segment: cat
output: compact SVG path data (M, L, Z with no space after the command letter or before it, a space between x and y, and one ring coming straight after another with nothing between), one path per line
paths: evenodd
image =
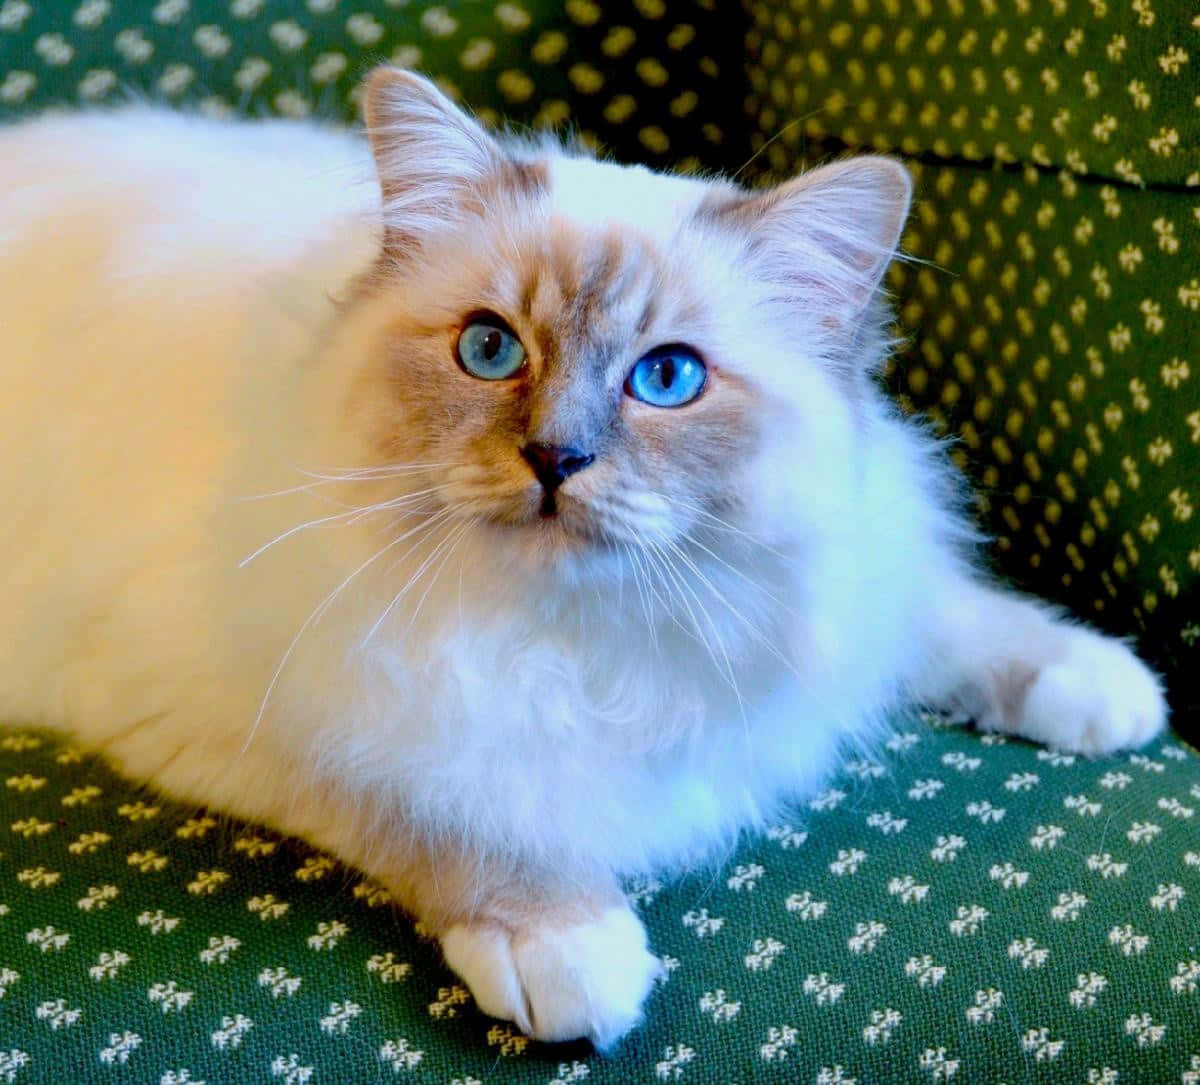
M821 781L844 743L870 744L890 707L912 700L969 714L982 726L1091 756L1145 743L1166 724L1159 679L1124 645L992 584L979 568L960 486L933 438L890 406L874 379L891 346L882 275L895 254L913 190L905 167L889 157L847 157L765 190L615 164L551 142L491 134L422 76L385 66L365 83L366 138L306 122L212 120L144 106L33 118L0 131L0 717L62 729L162 792L296 834L374 876L434 935L482 1010L546 1041L586 1037L606 1049L636 1024L660 966L621 890L621 877L693 864Z

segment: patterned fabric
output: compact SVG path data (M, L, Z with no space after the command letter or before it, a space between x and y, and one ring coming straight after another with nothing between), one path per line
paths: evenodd
M673 884L630 887L668 969L645 1024L612 1059L535 1044L478 1014L431 944L387 906L386 893L304 845L155 798L42 735L0 732L0 1083L123 1081L158 1083L424 1081L447 1085L520 1082L1010 1080L1110 1083L1120 1079L1200 1085L1200 842L1200 758L1175 741L1123 759L1091 763L907 719L875 760L850 761L828 791L712 869ZM119 101L125 90L209 109L352 118L358 77L380 58L423 67L489 117L569 124L628 159L738 169L750 153L742 99L749 78L759 167L790 172L808 139L813 159L846 146L900 149L920 173L921 197L907 243L920 260L892 273L911 347L889 377L904 402L930 410L978 476L1011 571L1116 628L1139 622L1176 674L1195 666L1199 423L1192 370L1200 300L1196 184L1195 37L1177 3L1056 0L999 7L990 0L920 0L796 0L753 4L752 62L746 70L740 8L711 0L441 2L418 0L153 0L141 6L101 0L0 0L0 118L51 105ZM1198 720L1176 693L1176 723Z
M1110 762L1088 762L953 729L935 730L904 719L876 760L852 760L825 791L716 868L667 888L652 882L630 888L669 977L650 1005L649 1022L609 1061L580 1048L544 1048L481 1016L430 946L386 906L386 893L300 844L146 796L72 750L18 731L0 739L6 855L0 861L0 1080L281 1081L486 1081L503 1062L506 1081L811 1080L984 1080L1018 1066L1054 1081L1175 1080L1199 1068L1200 962L1194 941L1200 920L1200 759L1174 742Z
M750 71L761 163L778 176L845 148L901 151L919 178L917 207L903 244L919 261L891 273L907 345L892 367L889 382L903 404L928 413L939 432L959 438L959 458L977 483L1004 573L1118 633L1143 633L1142 648L1171 677L1177 724L1195 736L1200 722L1200 418L1195 345L1200 339L1200 107L1196 71L1200 9L1178 0L1061 0L1000 6L990 0L900 3L895 0L775 0L753 4Z
M477 109L485 120L504 118L540 125L572 125L588 142L604 144L622 156L661 164L739 166L748 153L740 92L719 92L744 80L743 17L737 6L702 0L651 0L566 0L506 0L492 4L448 0L164 0L135 4L98 0L0 0L0 118L52 104L86 104L119 102L127 91L175 104L196 104L213 113L247 112L357 120L359 82L372 65L387 60L424 70Z
M155 799L113 776L102 764L41 736L9 731L0 740L0 1051L0 1081L281 1082L549 1082L730 1081L876 1082L1022 1079L1062 1082L1200 1082L1200 833L1200 757L1171 740L1120 760L1090 762L914 718L903 720L876 758L849 760L827 790L715 867L668 887L651 882L629 888L668 970L643 1027L609 1060L581 1046L539 1046L478 1013L435 949L386 905L386 894L304 845Z
M749 4L756 24L749 43L760 59L754 83L762 101L759 123L769 136L799 117L800 122L783 143L794 147L801 135L817 140L832 137L845 144L990 165L1031 162L1040 167L1066 166L1074 174L1108 176L1131 185L1177 184L1200 185L1200 114L1196 100L1197 8L1179 0L1025 0L1002 4L995 0L848 0L762 0Z

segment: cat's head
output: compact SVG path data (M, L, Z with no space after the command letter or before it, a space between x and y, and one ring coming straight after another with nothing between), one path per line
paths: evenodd
M350 321L366 359L347 398L348 416L371 464L399 466L396 486L426 493L421 510L471 524L500 551L535 568L565 567L598 550L619 555L639 546L717 548L721 539L778 540L802 530L805 516L826 514L817 495L849 478L871 372L885 352L879 285L906 216L912 186L904 169L891 159L871 157L839 161L769 190L749 192L729 182L662 175L562 150L557 144L496 139L419 75L381 68L367 82L365 113L383 193L384 241L380 262L358 292Z

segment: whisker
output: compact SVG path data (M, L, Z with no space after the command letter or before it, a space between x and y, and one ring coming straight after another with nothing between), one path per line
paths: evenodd
M336 468L313 471L296 467L297 472L303 476L326 482L359 481L398 477L407 474L450 468L458 466L450 462L436 463L379 465L370 467L347 469Z
M299 532L339 521L345 521L345 525L352 525L364 518L380 512L403 508L437 492L440 488L435 486L428 489L402 495L398 497L366 506L354 506L341 512L318 518L298 524L265 543L240 562L238 568L243 568L274 546Z
M407 550L390 565L387 571L389 573L397 566L409 558L420 546L431 538L437 526L445 522L450 516L448 509L415 527L411 533L420 533ZM398 603L412 580L412 576L401 590L394 595L359 643L359 650L364 649Z
M417 499L427 498L440 492L442 488L438 485L422 490L406 493L395 498L389 499L361 509L357 515L346 522L353 525L360 519L380 511L397 510L402 509L409 514L425 510L421 508L410 509L410 505L425 505L429 502L422 502Z
M442 558L433 573L427 586L418 601L409 620L407 628L411 629L427 596L451 557L474 524L472 520L464 520L457 529L452 528L448 530L446 538L439 545L439 550L445 546L448 541L450 546L445 550Z
M364 511L359 506L344 511L301 523L287 530L261 546L237 564L239 569L244 568L251 563L258 557L277 544L298 533L307 529L346 519Z
M781 599L743 571L706 546L689 533L683 532L682 537L686 542L702 551L728 570L788 613L795 615L796 611Z
M714 666L720 671L720 663L687 597L683 594L678 576L672 569L666 556L654 541L647 539L643 541L643 553L650 559L652 564L658 571L664 585L674 589L674 593L682 604L692 624L697 642L703 646L709 654ZM683 625L676 620L676 624Z
M707 650L707 645L703 637L697 634L695 630L684 624L676 613L669 598L664 598L654 583L653 576L657 575L668 595L671 595L670 586L658 566L656 562L651 562L649 553L643 548L643 555L647 560L647 587L652 597L660 606L671 622L686 638Z
M389 465L351 469L331 469L324 471L312 471L300 468L294 468L298 473L315 481L273 491L234 498L234 502L249 502L311 491L318 487L332 483L370 481L400 477L408 474L446 468L456 466L450 463L436 464L417 464Z
M737 704L742 723L745 742L749 749L751 742L751 735L749 721L744 700L732 661L717 626L695 590L686 580L681 573L677 573L679 581L692 596L709 624L725 665L724 679L732 691ZM680 555L688 568L699 575L699 571L695 566L682 552L678 546L670 540L665 541ZM669 567L664 554L664 562Z
M657 650L657 628L653 622L649 594L643 589L642 574L633 546L622 539L621 544L628 556L635 586L647 625L647 629L653 643Z
M754 545L766 550L776 556L786 560L788 556L760 538L725 520L699 505L695 504L684 499L652 491L646 491L659 498L669 505L677 506L694 515L701 517L708 522L706 530L720 530L737 536Z
M400 558L392 566L404 560L432 535L433 529L451 517L464 506L459 504L446 507L432 517L412 529L405 536L421 531L420 536ZM424 570L432 554L425 558L421 566L409 578L403 588L396 593L359 644L359 650L364 649L398 603Z
M368 567L407 537L406 533L386 544L361 564L340 583L307 617L293 638L273 673L241 752L244 756L262 721L271 696L282 672L300 640L309 627L319 620L329 609L347 586Z
M251 502L298 493L310 491L320 483L306 483L296 486L263 493L240 496L233 499L237 503Z
M725 666L725 675L741 707L742 697L736 678L732 661L718 627L698 593L683 574L684 571L672 568L664 553L664 559L673 574L695 602L705 619L716 642ZM669 540L665 543L684 561L685 569L694 573L698 572L695 566L682 555L677 545Z
M774 644L751 622L729 600L711 581L685 551L671 540L668 544L679 558L714 596L743 626L753 639L763 647L775 658L791 671L799 676L794 664L784 656Z

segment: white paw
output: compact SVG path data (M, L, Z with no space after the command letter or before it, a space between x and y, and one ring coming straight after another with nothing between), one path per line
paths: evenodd
M1071 629L1065 659L1042 668L1028 690L1023 704L1019 734L1062 750L1097 756L1122 749L1140 747L1164 729L1167 709L1158 678L1123 642L1084 630Z
M515 1022L525 1034L547 1042L587 1038L600 1050L611 1046L639 1021L643 1002L662 966L648 950L644 927L627 907L612 907L596 921L560 927L536 926L512 933L493 924L456 924L441 938L446 961L468 984L480 1009L492 1016Z

